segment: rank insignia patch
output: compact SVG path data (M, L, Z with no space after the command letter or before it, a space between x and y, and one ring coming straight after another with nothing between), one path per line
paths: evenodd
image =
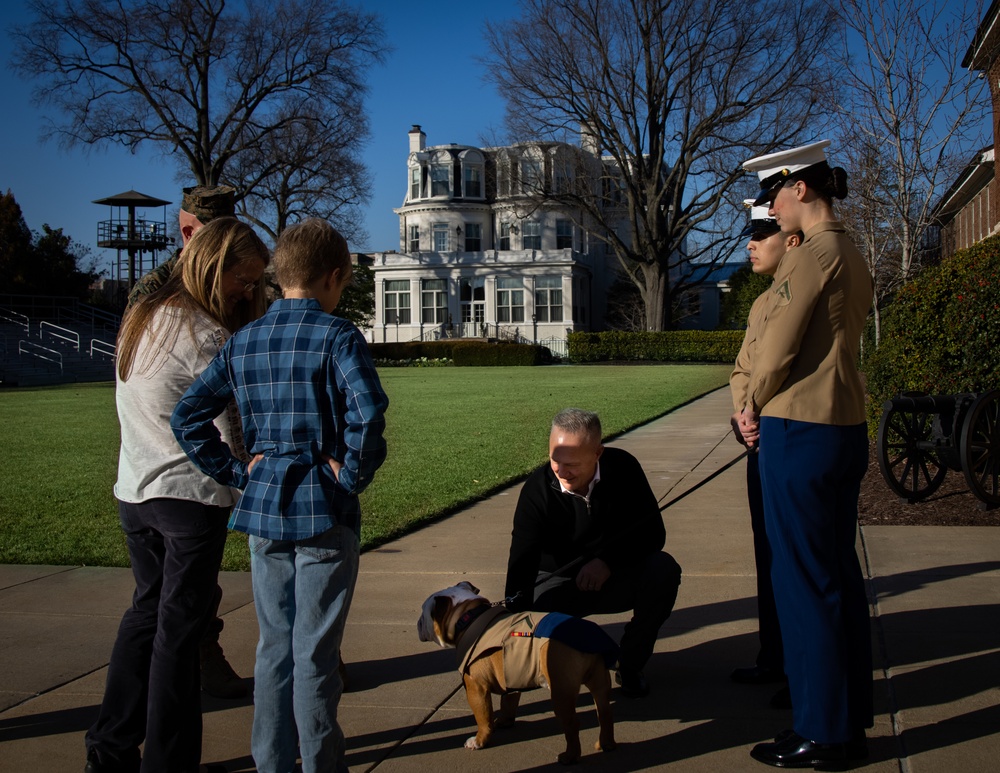
M786 279L780 286L776 287L773 291L779 298L778 305L786 305L792 300L792 295L789 280Z

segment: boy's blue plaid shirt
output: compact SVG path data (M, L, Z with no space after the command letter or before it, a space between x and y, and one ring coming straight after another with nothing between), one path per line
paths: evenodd
M201 470L221 483L244 490L233 512L230 528L276 540L304 539L326 531L337 523L360 531L360 510L357 495L369 484L386 455L384 410L389 406L363 336L351 322L324 313L315 299L277 300L262 318L238 331L183 396L172 415L171 426L181 446ZM246 464L233 457L212 423L234 395L242 418L247 452L265 455L248 477ZM338 482L324 456L332 457L343 463Z

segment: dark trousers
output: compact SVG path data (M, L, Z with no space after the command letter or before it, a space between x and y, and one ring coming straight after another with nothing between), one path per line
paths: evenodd
M760 456L767 533L773 553L772 576L784 647L785 671L790 684L795 733L819 743L847 742L873 725L873 685L869 609L862 571L856 554L857 510L860 483L868 465L868 444L865 425L835 426L766 417L761 419Z
M218 574L227 532L228 508L175 499L157 499L138 504L119 503L120 520L125 533L136 587L131 606L124 614L111 655L104 696L97 722L86 734L87 751L95 754L101 764L116 770L149 773L195 773L200 765L202 726L200 706L199 644L215 602ZM139 744L146 740L140 768Z
M747 458L747 491L753 537L757 584L758 626L759 648L756 664L759 668L772 670L783 671L783 649L779 622L771 576L772 553L766 533L763 496L757 453L750 453Z
M642 669L652 654L661 627L673 609L681 579L681 568L670 554L663 551L636 557L634 565L620 571L614 572L599 592L583 592L576 585L574 577L553 576L535 588L535 600L530 607L535 611L560 612L580 617L596 614L610 614L633 610L633 618L626 624L620 644L620 668L624 671L637 671Z

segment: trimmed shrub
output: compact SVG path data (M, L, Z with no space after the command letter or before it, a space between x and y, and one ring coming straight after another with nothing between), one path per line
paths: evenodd
M530 366L543 364L551 360L551 356L546 348L538 345L499 342L495 343L471 341L455 347L453 358L456 366Z
M475 339L446 339L435 341L418 341L394 343L378 343L370 345L373 358L378 361L384 360L407 361L449 359L457 366L522 366L546 364L551 361L551 354L546 347L528 344L517 344L506 342L488 342Z
M868 417L870 431L874 434L881 416L883 403L900 392L914 390L935 394L978 392L1000 387L1000 358L997 344L1000 340L1000 237L992 237L954 255L940 264L923 270L918 277L900 289L892 303L883 311L880 345L874 352L870 349L863 366L869 398Z
M570 333L568 338L570 359L575 362L620 361L705 362L735 362L744 336L744 331L711 331L686 330L680 331L639 332L613 331L594 333Z

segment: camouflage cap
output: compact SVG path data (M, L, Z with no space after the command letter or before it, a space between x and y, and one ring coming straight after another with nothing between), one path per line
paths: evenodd
M233 187L221 185L219 186L200 186L184 188L181 208L187 212L196 216L202 224L206 224L216 217L235 215L235 197L236 191Z

